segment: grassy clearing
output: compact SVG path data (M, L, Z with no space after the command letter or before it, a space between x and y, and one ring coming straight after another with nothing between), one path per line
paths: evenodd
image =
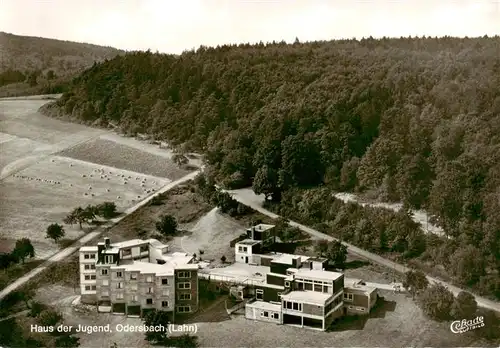
M81 160L108 166L155 176L168 178L171 180L176 180L188 174L188 171L181 169L170 159L150 153L145 151L104 139L97 139L76 146L61 152L60 155Z

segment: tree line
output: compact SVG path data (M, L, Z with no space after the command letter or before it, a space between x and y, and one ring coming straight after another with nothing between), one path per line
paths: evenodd
M185 52L179 56L134 52L94 66L75 78L62 98L53 104L43 107L42 111L51 115L70 115L84 122L106 126L112 121L129 134L146 133L179 147L204 152L210 179L227 188L237 188L252 185L255 192L264 194L281 215L317 225L324 231L375 252L396 255L447 275L462 284L474 287L483 294L500 297L500 203L496 192L500 182L500 92L499 36L476 38L387 38L286 44L281 42L203 47ZM340 203L331 196L338 191L356 192L373 199L403 202L404 209L398 213ZM425 209L445 232L445 239L424 234L408 215L409 209Z

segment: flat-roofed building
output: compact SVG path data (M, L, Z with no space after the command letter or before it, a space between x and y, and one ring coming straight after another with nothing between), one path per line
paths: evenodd
M173 319L176 315L198 311L198 266L191 255L175 252L170 254L168 246L154 239L143 240L137 239L111 244L109 238L105 238L104 242L99 242L97 246L87 246L80 248L80 284L83 303L97 303L100 310L139 316L150 310L155 309L171 312Z

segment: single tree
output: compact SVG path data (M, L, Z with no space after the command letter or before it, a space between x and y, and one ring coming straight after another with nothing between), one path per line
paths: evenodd
M403 287L409 291L413 298L421 291L425 290L428 287L429 283L425 275L422 271L418 270L411 270L406 272L404 281L403 282Z
M46 234L46 238L52 239L53 241L57 243L63 236L64 238L65 232L64 227L56 223L53 223L47 227Z
M12 254L17 260L21 260L22 263L24 263L26 258L33 258L35 255L35 251L30 239L26 238L22 238L22 239L16 241L15 247L13 251L12 250Z
M436 283L427 288L420 296L420 304L423 311L426 315L433 319L440 320L448 320L450 317L450 313L452 306L454 302L454 297L452 293L444 286L438 283Z
M31 317L38 317L46 308L47 307L43 304L37 301L32 301L29 307L30 310L28 315Z
M347 257L347 247L339 241L335 240L328 244L328 248L324 257L328 258L329 263L333 265L336 268L341 269L345 269L345 264Z
M98 205L97 208L98 215L106 219L109 219L115 217L117 213L117 207L115 203L113 202L105 202L103 203Z
M64 348L76 348L80 346L80 338L72 335L65 334L57 337L55 341L55 346L59 348L59 347Z
M63 317L60 313L54 310L50 309L45 309L47 310L42 311L38 317L38 320L41 326L50 326L54 327L55 326L62 321Z
M161 233L168 236L170 235L174 235L177 231L177 222L175 218L171 215L163 215L160 219L160 220L156 222L156 229Z
M266 200L272 200L276 201L279 200L281 191L278 184L278 174L275 170L271 168L266 165L258 169L256 173L254 178L252 187L253 191L257 194L264 194Z
M225 263L227 259L226 258L224 254L221 258L221 262L224 263Z
M468 292L461 291L455 299L452 306L451 311L451 315L455 320L464 319L472 319L476 312L478 307L474 296Z
M143 318L144 326L156 326L163 325L164 328L167 328L170 323L170 316L168 312L164 311L152 310L147 313ZM153 344L166 344L168 341L168 330L164 330L154 331L149 331L145 333L145 337L147 341Z
M315 251L318 255L322 257L326 256L327 250L328 252L328 247L329 243L328 240L324 239L317 240L314 246Z
M180 154L176 154L172 156L172 159L175 164L179 166L187 164L189 161L189 159L184 155Z

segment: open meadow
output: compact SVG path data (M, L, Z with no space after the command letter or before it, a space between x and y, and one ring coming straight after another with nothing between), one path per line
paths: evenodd
M73 158L94 163L100 164L131 171L140 172L151 175L165 177L174 180L178 179L189 173L188 171L178 168L170 158L169 156L162 156L157 153L152 153L152 151L145 151L134 146L129 146L109 139L109 138L100 138L77 145L59 153L59 155ZM145 146L152 147L152 145L144 144Z
M65 216L75 207L112 201L117 205L119 211L123 211L152 194L170 182L185 175L189 172L179 168L170 159L171 153L156 146L130 138L124 138L106 131L47 117L39 113L38 108L51 100L35 99L0 100L0 169L0 228L1 252L7 252L11 250L16 240L25 237L29 238L34 245L37 259L45 259L59 250L59 246L45 238L46 227L52 223L61 223ZM65 226L67 239L76 239L84 233L78 226ZM102 139L98 138L105 134L109 135ZM166 156L160 156L163 150Z
M107 201L115 202L119 210L123 210L150 195L168 183L169 179L154 177L63 157L51 156L3 180L0 184L2 195L3 207L0 212L1 238L3 244L13 243L17 239L24 237L30 238L34 244L38 258L46 258L58 250L57 245L45 238L45 228L52 223L61 223L70 210L78 206L85 206L89 204L97 204ZM75 239L83 233L78 226L65 226L67 238Z

